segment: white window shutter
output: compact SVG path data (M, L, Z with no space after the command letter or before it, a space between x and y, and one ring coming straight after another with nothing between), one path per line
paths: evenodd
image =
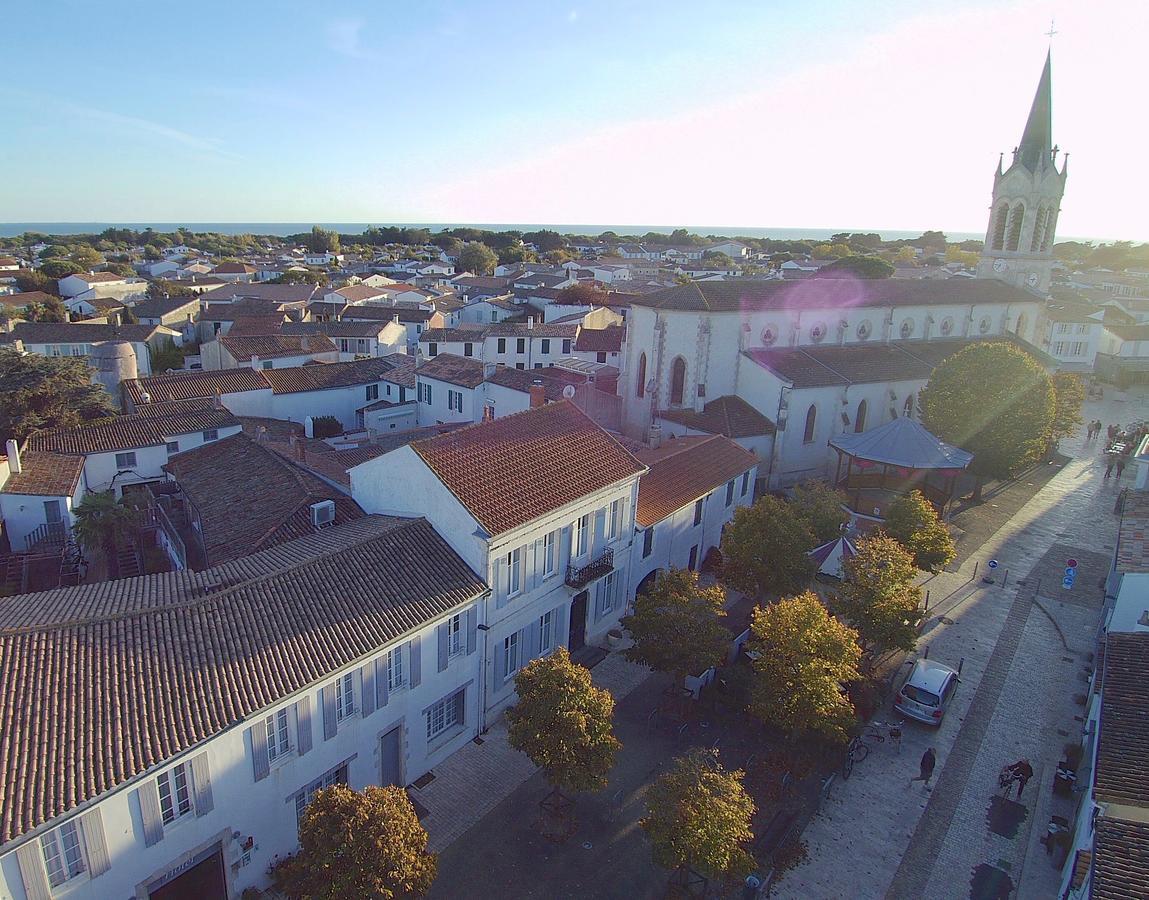
M145 846L151 846L162 840L164 836L162 815L157 786L155 779L150 779L137 790L137 796L139 801L143 826Z
M328 740L334 737L337 731L336 702L336 687L334 681L320 689L322 707L324 740Z
M50 887L44 863L39 838L33 838L22 845L16 851L17 861L24 887L28 900L52 900Z
M306 695L298 700L295 705L296 713L297 745L297 751L300 756L304 755L312 749L312 742L311 701L310 696Z
M84 840L90 877L95 878L107 871L110 865L101 811L98 806L80 817L80 826Z
M361 715L365 717L370 716L376 710L375 663L371 661L360 668L361 694Z
M381 709L387 706L389 698L389 680L386 662L386 656L375 659L375 674L377 708Z
M477 647L477 606L473 606L468 609L466 617L467 627L467 637L466 652L469 655L475 652Z
M255 781L259 781L267 777L270 771L268 751L267 730L264 720L260 719L257 723L249 728L251 740L253 772Z
M421 681L421 643L420 638L417 634L409 643L410 647L410 670L409 684L412 688L420 686Z
M191 766L193 782L195 812L197 817L205 815L213 810L214 806L209 767L208 762L208 756L206 751L191 758Z
M445 671L448 665L449 655L449 646L448 623L442 623L436 627L437 651L437 672Z

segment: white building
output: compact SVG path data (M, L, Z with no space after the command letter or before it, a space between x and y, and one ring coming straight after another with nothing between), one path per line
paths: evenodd
M1057 361L1062 371L1089 373L1093 371L1106 329L1104 322L1105 310L1081 305L1050 302L1043 312L1037 342L1042 349Z
M238 897L245 889L266 886L268 864L298 848L298 819L318 788L340 782L359 790L369 785L410 783L477 735L480 673L477 606L487 588L425 521L369 517L206 572L143 577L0 601L0 651L7 687L25 699L0 709L5 800L0 827L0 895L15 900L153 898L177 896ZM34 623L24 613L30 601L40 605Z
M482 359L489 363L501 363L510 368L525 369L540 369L552 365L558 360L572 355L574 343L580 329L576 323L564 324L546 324L529 317L526 323L503 322L488 326L484 331Z
M66 356L92 358L95 348L113 342L128 342L132 347L137 375L145 376L151 374L151 355L153 350L161 350L169 340L178 346L182 343L182 334L177 330L164 326L139 324L119 325L80 322L58 323L20 322L7 333L0 332L0 344L9 344L20 341L26 351L52 357Z
M75 510L85 495L84 458L54 453L22 452L15 440L8 440L6 447L6 457L0 457L0 517L10 548L16 552L31 550L39 543L61 544L75 522Z
M425 516L472 569L485 575L493 593L480 612L484 665L479 692L487 718L514 698L513 675L527 662L561 644L575 652L604 635L617 622L627 600L633 516L642 464L569 403L557 403L454 431L398 449L350 469L352 495L367 512L410 510Z

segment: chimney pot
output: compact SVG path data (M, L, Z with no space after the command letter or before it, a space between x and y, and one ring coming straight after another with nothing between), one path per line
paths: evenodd
M16 440L9 438L6 442L6 453L8 458L10 473L19 475L22 471L22 465L19 446Z
M251 368L257 371L261 369L260 361L261 362L259 355L253 354L251 358Z
M535 379L531 385L529 390L530 398L530 408L537 408L545 405L545 390L541 380Z

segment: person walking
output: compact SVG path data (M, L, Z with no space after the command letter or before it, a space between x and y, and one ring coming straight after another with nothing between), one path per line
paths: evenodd
M931 747L924 752L920 762L920 772L919 776L912 778L909 783L909 787L916 781L922 781L928 789L929 783L932 777L936 763L936 755L934 749Z
M1111 477L1111 474L1115 464L1115 454L1109 451L1106 451L1107 460L1107 464L1104 475L1104 479L1107 480Z
M1026 784L1033 776L1034 772L1031 765L1027 759L1023 759L1008 767L1009 771L1013 773L1014 778L1018 786L1016 798L1019 799Z
M1114 439L1116 435L1118 430L1118 426L1114 424L1108 425L1107 433L1108 441L1111 443Z
M1123 455L1119 455L1116 461L1116 471L1117 479L1120 480L1127 463L1126 457Z

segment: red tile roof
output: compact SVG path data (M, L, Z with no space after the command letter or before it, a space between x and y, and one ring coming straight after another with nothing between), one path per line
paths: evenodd
M148 415L122 415L83 425L43 430L33 433L26 443L31 449L81 455L162 446L169 440L182 435L240 425L239 420L227 410L210 407L205 409L180 411L164 417Z
M260 372L245 367L235 369L212 371L192 371L127 380L121 384L133 404L182 400L197 398L210 398L218 395L256 390L264 390L270 387Z
M11 475L0 491L4 493L40 496L64 497L73 495L78 485L83 472L85 460L82 456L63 455L58 453L31 450L22 454L22 472Z
M97 798L247 719L480 595L486 587L425 520L373 516L332 528L257 555L201 572L181 571L0 599L0 748L0 846L88 801Z
M641 451L635 455L650 469L641 479L635 518L640 526L649 527L746 472L760 462L757 456L725 437L717 435L710 437L687 437L667 441L659 449Z
M260 371L275 394L283 394L346 387L380 381L389 381L406 386L413 386L414 358L402 354L392 354L385 357L373 358L323 365L293 367Z
M1149 682L1145 679L1149 668L1149 632L1128 633L1110 632L1106 638L1105 663L1094 792L1099 800L1149 807Z
M575 351L594 352L620 352L626 329L621 325L613 325L602 328L592 329L584 327L580 329L574 347Z
M1149 896L1149 822L1137 820L1137 814L1122 816L1113 809L1097 817L1092 861L1093 876L1090 888L1090 900L1143 900Z
M690 429L723 435L732 439L775 434L776 428L773 422L740 397L728 395L711 401L705 405L702 414L690 409L669 409L659 413L661 418L683 425Z
M236 336L230 333L219 338L220 343L237 362L249 362L255 355L263 359L270 359L324 353L335 353L338 349L325 334L299 335L276 334L272 333L258 334L250 333Z
M475 388L484 381L484 364L478 360L453 354L442 353L425 361L416 368L416 379L429 378L468 388Z
M569 402L560 402L465 428L428 440L415 442L411 446L448 489L492 536L502 534L606 487L641 473L645 467L612 437Z

